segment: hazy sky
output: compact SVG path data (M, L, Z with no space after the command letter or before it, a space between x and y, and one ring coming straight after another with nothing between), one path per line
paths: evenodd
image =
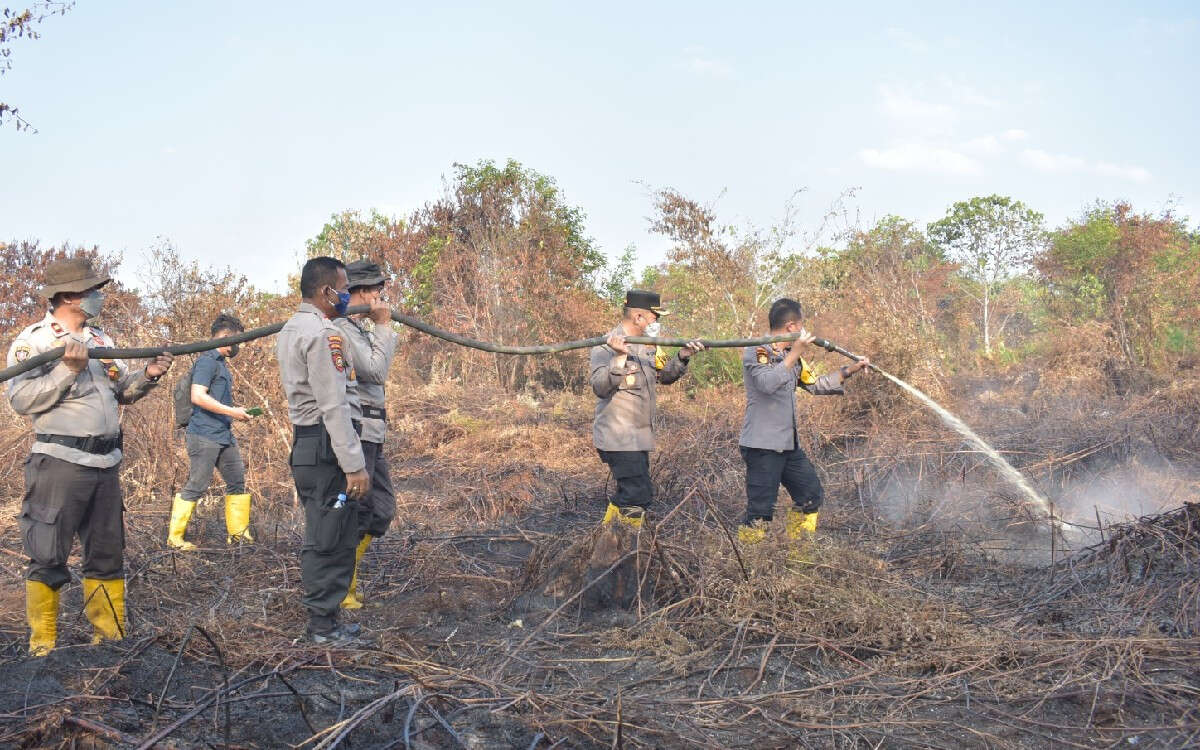
M893 212L925 224L956 200L994 192L1013 195L1060 223L1096 199L1129 199L1142 210L1158 210L1173 200L1182 214L1200 218L1200 97L1200 4L1194 2L826 3L501 3L107 2L79 0L73 9L40 25L41 40L15 42L12 71L0 78L0 99L18 106L39 133L0 129L0 238L95 244L125 253L128 275L158 237L169 238L185 257L240 269L267 288L279 289L303 246L333 212L351 208L403 214L437 195L454 162L512 158L556 178L570 202L586 210L590 233L610 255L635 243L641 264L660 262L665 244L647 233L648 187L674 187L715 206L726 221L767 225L779 218L790 195L801 187L800 216L812 227L841 191L859 188L850 206L864 225Z

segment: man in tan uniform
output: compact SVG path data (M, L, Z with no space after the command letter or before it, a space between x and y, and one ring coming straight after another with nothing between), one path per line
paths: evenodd
M817 377L800 355L801 346L811 344L816 338L802 327L802 309L799 303L789 298L781 298L773 303L768 315L771 336L797 334L796 340L784 348L771 344L742 350L746 409L739 449L746 466L747 515L739 530L739 538L743 543L754 544L765 538L765 524L772 521L780 484L786 488L793 501L786 520L786 532L790 538L797 540L816 531L819 510L823 501L823 488L813 465L799 444L796 393L801 389L815 395L843 395L845 381L870 364L867 358Z
M353 362L334 319L344 315L349 302L348 280L344 264L330 257L310 258L303 268L300 281L303 303L277 336L277 355L294 433L290 462L295 485L305 512L305 536L301 554L302 600L309 613L308 637L313 643L338 646L354 644L361 629L356 624L340 623L339 610L351 583L358 539L357 506L371 488L359 436L361 426L352 420L351 401L357 398Z
M387 428L386 419L385 388L398 337L391 324L389 306L381 299L386 279L377 264L367 260L357 260L346 265L351 306L370 305L370 314L335 318L334 323L341 329L355 369L358 399L352 406L352 417L361 421L361 442L366 468L371 477L371 490L359 504L358 522L360 539L355 551L355 566L348 592L341 606L345 609L360 609L363 605L358 589L358 566L371 542L385 534L395 514L396 502L388 465L383 451Z
M672 384L685 374L690 357L705 348L699 341L691 342L674 356L668 356L661 347L626 343L625 336L658 336L658 317L668 314L656 292L629 290L625 298L622 321L610 334L606 344L592 348L590 359L590 384L598 398L593 425L593 441L602 461L608 465L616 482L616 491L607 508L603 523L616 521L640 528L654 492L649 470L649 454L654 448L654 420L656 405L655 384Z
M119 404L131 404L146 395L171 366L172 356L164 352L143 369L130 370L123 361L89 359L89 348L115 346L110 336L85 323L100 313L103 300L101 289L111 279L96 272L85 258L52 262L45 270L45 284L38 292L51 306L44 319L22 330L8 353L9 367L58 346L64 349L62 358L15 377L8 385L9 402L16 413L32 416L35 439L25 469L26 488L19 524L30 563L26 575L26 612L31 632L29 648L32 656L47 655L56 645L60 588L71 580L66 566L75 534L79 535L82 547L84 610L94 629L93 642L123 639L125 632L124 537L122 496L117 469L122 459Z

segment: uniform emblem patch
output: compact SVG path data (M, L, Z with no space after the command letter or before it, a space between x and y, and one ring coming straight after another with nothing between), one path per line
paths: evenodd
M769 356L766 349L760 346L756 350L757 356L757 360L759 364L767 364L769 360Z
M28 358L31 352L31 348L26 345L20 345L14 351L14 357L17 362L23 362Z
M118 365L112 360L101 360L101 364L105 366L107 374L110 380L117 381L120 376L120 371Z
M628 386L633 386L636 382L636 377L633 373L626 375L625 381Z
M329 335L328 340L332 360L335 367L339 372L345 372L346 368L346 362L343 351L343 342L341 336Z

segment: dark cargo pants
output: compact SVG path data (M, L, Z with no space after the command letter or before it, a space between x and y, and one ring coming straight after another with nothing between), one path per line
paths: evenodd
M25 551L30 560L26 575L28 579L39 581L56 590L70 581L67 563L74 537L78 533L82 547L82 572L85 577L103 580L122 579L124 539L122 498L117 467L103 468L87 467L35 452L25 463L25 492L19 523Z
M368 534L377 539L385 534L396 513L396 501L389 468L384 453L382 444L366 441L361 442L367 469L371 479L371 489L367 497L358 504L358 518L359 536Z
M229 445L224 445L199 435L187 434L185 438L189 462L189 476L179 495L185 500L194 502L205 494L211 482L214 469L218 470L226 486L226 495L239 495L245 493L245 470L243 460L236 442Z
M790 451L778 451L740 446L740 451L746 465L747 525L759 519L770 521L773 516L779 488L781 484L786 488L796 508L805 513L816 512L821 506L823 499L823 489L815 468L802 449L798 447Z
M310 615L309 632L326 632L337 625L339 608L348 591L355 564L355 549L359 540L356 503L347 500L342 508L335 508L337 496L346 490L346 478L337 461L324 426L320 424L312 426L296 426L290 461L294 482L305 513L305 534L301 554L302 602Z
M610 499L611 503L620 507L634 506L648 509L655 491L650 476L649 451L610 451L598 450L601 460L609 466L616 484L616 492Z

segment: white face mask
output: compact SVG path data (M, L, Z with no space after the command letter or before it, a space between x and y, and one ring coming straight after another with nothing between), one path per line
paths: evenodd
M656 320L645 326L644 333L645 336L654 338L659 336L661 332L661 323Z

